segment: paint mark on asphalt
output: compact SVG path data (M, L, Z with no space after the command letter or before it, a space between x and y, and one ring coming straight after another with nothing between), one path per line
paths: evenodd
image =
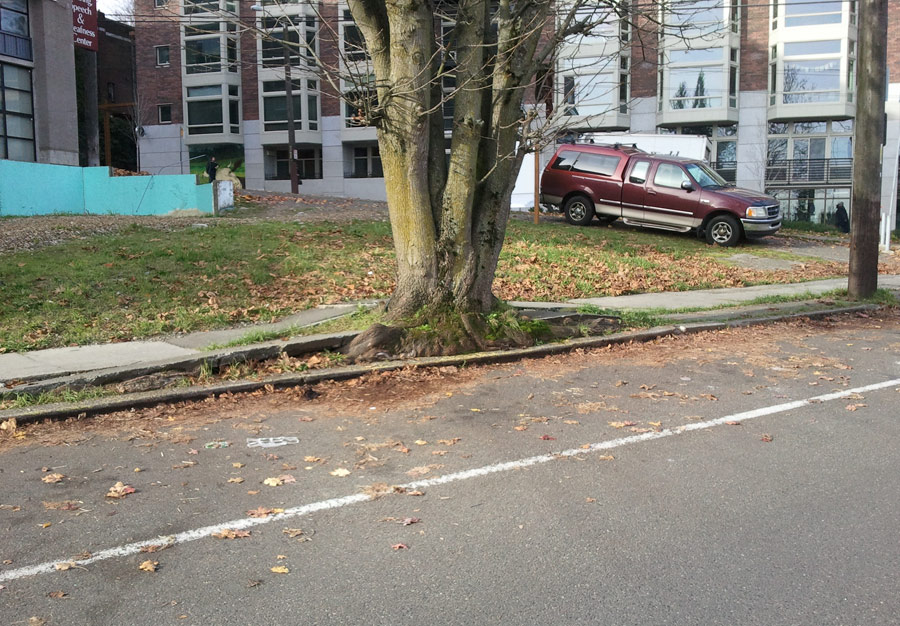
M257 447L270 448L299 443L299 437L275 437L253 438L247 438L247 447L250 448Z
M894 379L861 387L733 414L706 421L689 424L676 428L640 434L592 444L587 448L577 448L495 464L398 485L409 490L426 488L514 470L546 463L562 457L572 457L710 428L732 421L744 421L785 412L846 397L855 394L883 389L900 385L900 379ZM311 514L320 511L335 509L371 500L367 494L359 493L290 508L281 513L265 518L242 518L219 524L208 526L111 548L94 553L91 558L74 561L81 567L113 558L129 556L140 552L142 548L163 543L177 545L208 537L227 529L240 530ZM71 559L62 559L31 566L0 572L0 582L53 572L57 564L71 561Z

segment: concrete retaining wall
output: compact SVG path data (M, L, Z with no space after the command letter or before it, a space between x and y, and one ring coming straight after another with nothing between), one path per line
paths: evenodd
M107 167L95 167L85 168L57 165L0 160L0 216L27 216L72 213L138 215L166 215L180 212L199 213L213 213L213 185L197 185L194 175L169 175L112 177Z

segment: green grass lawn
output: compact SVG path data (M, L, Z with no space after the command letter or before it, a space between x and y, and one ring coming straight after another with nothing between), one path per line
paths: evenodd
M208 228L166 232L135 226L116 235L80 240L33 252L0 255L0 352L114 341L231 326L239 323L276 320L290 313L320 304L388 297L394 285L394 255L388 222L358 222L338 224L307 224L268 222L234 224L225 219L212 219ZM729 266L724 260L734 252L711 247L690 236L602 227L578 228L555 222L532 223L516 219L511 221L494 289L502 299L547 301L651 291L681 290L775 282L794 282L840 273L838 264L810 262L800 271L761 272ZM739 251L777 257L778 253L746 245Z

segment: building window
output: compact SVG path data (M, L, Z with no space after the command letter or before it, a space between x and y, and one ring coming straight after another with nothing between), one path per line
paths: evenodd
M214 85L191 87L187 88L187 113L188 135L194 135L224 133L224 127L222 85Z
M187 74L208 73L220 72L222 68L222 45L219 22L191 24L185 27L184 47L185 51L185 68Z
M718 47L680 50L673 50L668 53L668 70L666 75L667 85L666 89L668 106L668 110L675 110L724 107L726 76L731 76L723 68L725 49ZM734 80L736 88L737 75L735 70Z
M351 12L345 9L342 14L343 19L340 24L343 56L346 61L360 61L367 60L369 57L365 44L364 38L359 28L354 21Z
M22 37L29 37L28 0L3 0L0 4L0 31Z
M167 7L168 3L168 0L154 0L154 7L157 8L162 8Z
M158 122L161 124L168 124L172 123L172 104L162 104L157 106L158 116Z
M805 0L786 0L785 5L784 24L786 28L823 25L830 24L839 24L842 20L842 2L824 2L816 3Z
M291 66L299 66L302 59L306 59L309 66L313 66L318 54L317 22L314 16L282 16L277 18L273 17L266 17L261 20L261 28L264 32L261 42L261 55L264 67L280 67L284 66L285 42L284 24L288 24L287 35L287 50ZM301 31L303 35L301 44Z
M725 21L728 17L729 8L728 3L721 0L675 0L667 5L664 32L670 35L683 36L687 31L691 37L709 35L721 32L725 26Z
M296 162L299 179L322 179L322 167L321 148L316 146L302 146L296 148ZM268 151L265 160L265 176L267 180L289 180L288 149L279 149L272 151Z
M841 93L841 40L787 42L783 44L782 78L782 103L793 104L823 102L839 102Z
M267 81L262 82L263 90L263 111L264 131L282 131L287 130L287 113L285 89L285 80ZM293 117L295 124L295 130L303 129L302 104L302 80L292 80L292 93Z
M35 148L31 75L31 70L22 67L0 63L0 115L0 158L21 161L35 161Z
M219 9L219 0L193 0L184 2L184 14L189 15L201 13L216 13Z
M156 58L156 66L168 66L170 63L170 46L167 45L163 46L155 46Z
M312 131L319 131L319 89L317 80L307 80L307 105L306 109L307 117L307 128Z
M621 61L628 62L626 57L613 56L605 58L597 57L585 57L565 60L560 63L562 78L562 106L564 115L595 116L620 111L624 103L626 113L629 90L628 71L621 68Z
M807 183L844 183L849 185L852 171L853 120L833 120L829 121L809 121L789 123L769 123L766 180L771 185Z
M619 89L619 113L624 114L628 114L628 105L630 98L630 74L629 72L630 58L622 56L620 60Z
M351 177L356 178L378 178L383 177L383 173L379 149L377 145L373 146L358 146L353 148L353 157Z
M344 93L345 127L351 128L371 126L372 113L377 104L377 95L374 88L359 86L355 89ZM453 107L451 98L444 98L442 104L445 121L445 129L447 129L447 118L449 105L449 120L452 128ZM360 81L362 83L373 81L374 77L370 76Z

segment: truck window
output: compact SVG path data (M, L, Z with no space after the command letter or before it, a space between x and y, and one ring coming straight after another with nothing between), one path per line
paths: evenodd
M610 176L615 172L622 158L616 156L588 153L582 153L572 168L573 171Z
M683 181L689 180L683 169L678 165L667 163L660 163L657 168L654 178L654 184L665 187L676 188L680 188Z
M641 184L645 183L650 165L650 161L637 161L633 167L629 178L629 182L634 183Z
M570 170L573 164L579 155L579 153L574 151L564 151L560 152L552 166L553 169Z

